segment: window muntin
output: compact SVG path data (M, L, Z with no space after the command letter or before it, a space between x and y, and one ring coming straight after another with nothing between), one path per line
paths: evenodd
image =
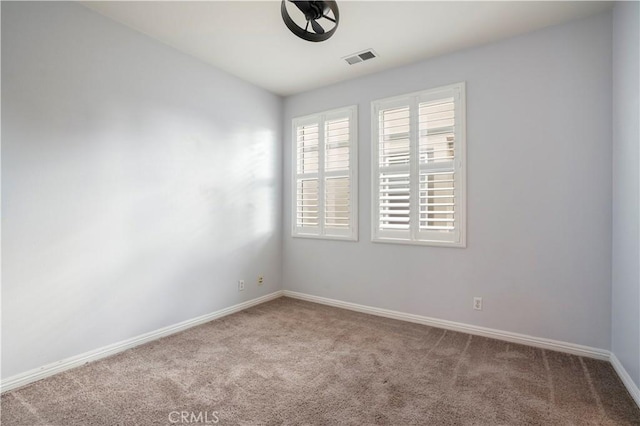
M372 239L376 241L465 247L465 241L465 109L464 82L454 85L398 97L376 101L372 105L373 160L372 169L373 174Z
M296 165L294 180L294 203L293 236L303 237L357 240L357 163L356 106L293 119L293 132L295 141L294 160Z

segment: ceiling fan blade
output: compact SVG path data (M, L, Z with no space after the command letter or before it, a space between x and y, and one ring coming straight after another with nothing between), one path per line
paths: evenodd
M311 25L315 33L320 34L324 34L325 32L321 25L317 23L318 22L314 20L310 20Z
M323 14L323 17L332 22L336 23L336 20L335 19L331 17L326 15L327 14Z

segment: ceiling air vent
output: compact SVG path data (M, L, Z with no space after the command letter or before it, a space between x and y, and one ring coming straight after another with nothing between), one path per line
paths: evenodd
M343 58L349 65L353 65L357 63L372 59L378 56L372 49L367 49L367 50L353 54Z

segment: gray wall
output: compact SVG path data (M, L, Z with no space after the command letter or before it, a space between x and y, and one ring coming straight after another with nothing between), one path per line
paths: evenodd
M350 81L285 99L284 127L289 130L292 117L352 104L359 105L359 212L359 243L291 238L290 234L291 168L291 134L284 131L284 284L286 289L368 305L608 349L610 345L611 317L611 175L612 171L611 122L611 14L605 14L493 44ZM461 81L467 81L468 205L468 248L462 249L370 243L370 193L371 181L370 102L376 99ZM484 311L472 310L472 296L484 297Z
M263 295L281 289L281 99L154 41L74 3L2 2L2 376L6 377ZM247 279L247 290L238 294L236 279ZM258 289L256 275L264 274L267 282Z
M640 88L639 84L640 74L640 4L636 2L617 2L613 14L613 215L613 251L612 298L612 350L636 384L640 387L640 184L640 133L639 129L640 113L639 104Z

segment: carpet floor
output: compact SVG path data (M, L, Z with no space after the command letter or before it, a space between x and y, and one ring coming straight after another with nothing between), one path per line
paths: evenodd
M367 315L288 298L281 298L129 350L3 394L1 400L1 424L7 426L70 425L169 425L173 424L324 425L640 425L640 412L609 363L476 336Z

